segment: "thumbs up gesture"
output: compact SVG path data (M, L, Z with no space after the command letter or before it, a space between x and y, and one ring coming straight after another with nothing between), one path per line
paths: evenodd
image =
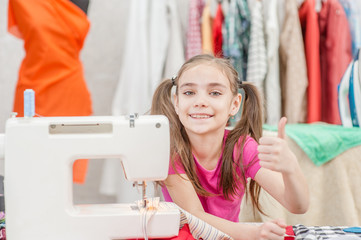
M269 136L261 137L259 141L258 152L259 152L258 156L260 161L261 168L262 167L275 171L283 173L292 173L296 170L297 164L297 159L293 152L289 148L285 140L286 136L285 127L287 121L287 117L282 117L279 122L278 127L278 132L277 137L273 136Z

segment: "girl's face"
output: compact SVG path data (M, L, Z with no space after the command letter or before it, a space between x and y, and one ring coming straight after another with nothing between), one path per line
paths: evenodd
M229 117L236 114L240 105L241 95L233 96L231 91L230 82L224 73L213 65L201 64L185 71L180 78L178 82L178 95L174 95L174 101L175 109L188 134L205 134L216 131L224 131Z

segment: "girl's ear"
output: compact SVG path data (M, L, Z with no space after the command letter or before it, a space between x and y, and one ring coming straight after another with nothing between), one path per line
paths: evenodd
M232 116L236 115L239 110L242 100L242 96L239 92L236 97L233 98L230 111L230 115Z
M176 114L177 113L178 115L178 105L179 107L178 96L175 94L173 94L173 102Z

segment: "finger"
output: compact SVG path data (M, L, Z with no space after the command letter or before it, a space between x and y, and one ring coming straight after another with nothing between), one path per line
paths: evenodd
M270 232L266 235L268 235L267 238L267 240L269 239L270 240L282 240L284 239L284 235L279 235L272 232Z
M273 171L277 171L277 170L273 163L271 162L264 161L260 161L259 163L262 168L267 169Z
M286 117L282 117L279 122L278 127L278 137L284 139L285 139L286 135L285 128L286 122L287 124L287 119Z
M272 153L274 148L272 146L268 145L259 145L257 148L258 152L261 153L267 153L265 154L269 153Z
M280 227L277 223L277 220L272 220L269 222L265 223L264 227L266 235L267 235L267 239L283 239L283 237L286 231L285 228Z
M285 223L282 219L275 219L271 221L273 222L272 223L276 224L274 225L276 226L272 227L271 231L278 235L284 235L286 230L287 225Z
M259 140L259 144L262 145L272 145L279 141L277 137L267 136L263 137L262 136Z
M275 156L271 154L264 153L260 153L259 152L258 157L260 161L270 162L274 162L275 160Z
M287 225L284 220L280 219L277 219L276 222L280 227L285 228L287 227Z

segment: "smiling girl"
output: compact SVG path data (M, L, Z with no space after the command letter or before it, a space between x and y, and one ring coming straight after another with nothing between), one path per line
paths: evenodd
M171 146L171 157L168 177L165 181L162 189L165 201L172 201L185 210L227 234L236 239L283 239L286 225L282 220L276 220L257 225L244 224L239 222L240 205L245 194L249 194L254 207L262 212L258 199L260 187L264 189L292 213L304 213L308 208L309 202L307 185L296 158L285 142L285 126L287 119L283 117L279 123L278 137L262 137L262 107L258 91L252 84L239 82L237 73L228 60L214 57L210 55L200 55L192 58L183 64L176 77L165 80L158 87L153 97L151 113L166 115L170 122ZM241 104L242 97L238 92L238 88L244 88L245 96L242 117L232 130L227 130L226 126L229 118L237 113ZM172 97L172 87L175 87L175 93ZM246 181L250 181L248 189Z

